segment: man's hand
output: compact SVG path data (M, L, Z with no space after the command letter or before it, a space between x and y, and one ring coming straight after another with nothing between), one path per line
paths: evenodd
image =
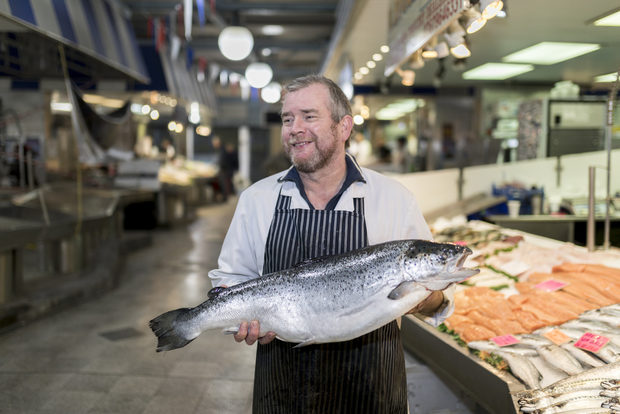
M432 293L425 299L408 312L410 314L416 313L420 313L426 316L432 316L442 304L444 299L443 291L432 291Z
M235 340L238 342L246 341L247 345L252 345L258 340L259 343L264 345L272 341L276 337L276 333L272 331L267 332L263 337L259 337L260 327L260 323L256 320L252 320L249 324L246 322L242 322L237 333L234 336Z
M252 345L258 340L259 343L264 345L272 341L276 337L276 333L272 331L267 332L263 337L259 337L260 330L260 326L258 320L254 320L249 323L245 322L242 322L237 333L233 335L236 341L236 342L240 342L245 341L248 345ZM228 288L228 285L221 285L222 288Z

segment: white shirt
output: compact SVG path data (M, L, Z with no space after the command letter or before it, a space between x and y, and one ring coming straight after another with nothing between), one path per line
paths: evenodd
M274 213L277 199L280 192L286 196L291 196L291 209L311 209L293 181L277 181L286 175L287 170L266 178L254 184L241 193L235 213L224 241L218 261L218 268L208 272L214 286L226 285L231 286L261 276L264 263L265 244ZM369 245L395 240L408 239L423 239L430 240L432 236L413 194L398 182L375 171L360 167L362 175L366 182L354 182L343 193L335 208L337 210L354 211L353 198L364 198L365 218ZM437 314L426 320L436 326L452 313L454 288L449 288L443 292L449 306L443 306Z

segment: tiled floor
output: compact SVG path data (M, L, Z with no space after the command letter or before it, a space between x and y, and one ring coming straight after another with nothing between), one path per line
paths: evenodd
M129 255L123 268L122 283L117 289L89 302L55 314L0 336L0 413L55 413L60 414L83 413L204 413L250 413L255 348L235 343L231 337L215 332L204 333L189 346L172 352L155 353L155 340L147 325L150 318L173 308L196 305L204 300L210 285L206 272L215 266L223 238L233 212L234 201L201 209L197 220L187 226L154 232L153 245ZM426 366L408 354L407 359L411 413L443 413L467 414L480 411L468 408L471 404L438 380Z

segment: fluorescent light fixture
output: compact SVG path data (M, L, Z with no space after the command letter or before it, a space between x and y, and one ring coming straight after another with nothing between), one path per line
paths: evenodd
M502 60L505 62L538 64L543 65L550 65L574 58L600 49L600 44L584 43L548 42L542 42L506 56Z
M52 111L61 112L71 112L73 108L71 103L67 102L52 102L50 105Z
M262 27L262 33L265 35L270 36L274 36L281 35L284 31L283 27L280 25L266 25Z
M405 115L414 111L420 106L417 100L413 99L405 99L393 102L376 112L375 117L380 120L394 120L400 118Z
M594 82L599 83L606 83L615 82L617 78L618 74L617 72L613 72L608 74L602 75L595 77Z
M471 80L501 80L516 76L530 71L534 69L533 65L525 64L517 64L495 63L487 63L462 73L463 78Z
M616 10L618 11L613 12L594 21L593 24L596 26L620 26L620 10Z

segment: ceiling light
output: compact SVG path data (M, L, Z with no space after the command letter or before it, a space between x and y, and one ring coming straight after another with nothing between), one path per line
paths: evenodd
M359 69L359 72L364 75L367 75L369 73L369 69L368 68L364 66Z
M159 113L160 112L155 109L153 110L152 110L150 114L150 118L153 120L158 120L160 115Z
M372 61L368 61L366 65L369 69L372 69L376 67L376 63L375 62L371 60Z
M261 51L262 56L267 57L271 55L272 54L272 50L269 48L263 48Z
M270 103L277 103L281 98L281 91L282 89L280 84L276 82L272 82L266 86L261 90L261 97L265 102Z
M353 118L354 124L357 125L362 125L364 123L364 119L361 114L356 114Z
M439 42L435 48L435 50L437 53L437 58L442 59L440 58L444 58L449 55L449 48L446 42Z
M411 86L414 84L415 78L415 72L411 70L405 70L397 69L397 73L402 77L401 83L405 86Z
M196 130L196 133L201 136L207 136L211 134L211 129L209 126L203 125L198 125L195 130Z
M620 26L620 10L618 10L614 12L600 18L599 18L593 22L594 25L599 26Z
M385 45L382 45L380 48L381 53L388 53L390 50L389 46Z
M481 13L471 7L470 9L465 12L466 20L465 27L467 34L473 34L479 30L485 25L487 20L483 17L482 17Z
M176 127L176 122L174 121L170 121L168 124L168 130L171 131L175 131Z
M525 64L490 63L487 63L462 73L463 78L473 80L501 80L516 76L530 71L534 69L533 65Z
M409 64L412 69L420 69L424 67L424 60L421 53L417 53L410 59Z
M268 64L261 62L253 62L246 68L245 75L246 79L250 86L259 89L264 87L268 85L271 80L273 76L273 72L271 68Z
M457 21L453 21L450 25L444 34L444 37L450 47L453 48L460 44L464 42L464 37L466 33L462 26Z
M221 31L218 37L218 45L221 52L225 57L231 60L237 61L245 59L251 53L254 42L252 34L247 28L240 26L228 26Z
M264 35L271 36L277 36L282 34L284 30L282 26L280 25L264 25L261 30Z
M361 73L357 72L354 74L354 78L357 80L361 80L363 77L363 75Z
M513 53L501 59L506 62L539 64L542 65L550 65L580 56L600 49L600 44L580 43L548 42L542 42L535 45Z
M383 58L383 56L379 53L375 53L374 55L373 53L372 59L377 62L382 60Z
M480 0L480 9L483 17L488 20L496 16L503 8L503 2L500 0Z
M466 43L462 43L452 48L451 47L450 51L452 55L458 59L463 59L468 57L471 56L471 52L465 44Z
M614 82L617 80L618 76L618 72L613 72L608 74L602 75L595 77L594 82L599 83L607 83Z
M423 50L421 54L422 58L427 59L433 59L438 57L438 53L436 50L432 49L425 49L427 50Z

